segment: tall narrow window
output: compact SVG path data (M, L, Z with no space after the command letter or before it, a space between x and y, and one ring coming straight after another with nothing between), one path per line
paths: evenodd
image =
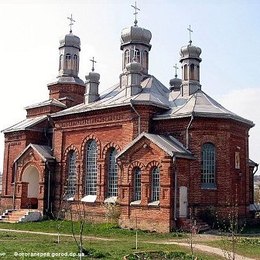
M68 52L66 55L66 60L65 58L66 64L65 62L66 66L66 69L70 69L71 67L71 56Z
M215 174L216 170L216 151L215 146L211 143L204 143L202 147L202 153L201 172L201 180L202 188L215 188L216 186Z
M151 192L151 201L159 201L160 195L160 172L159 167L155 167L155 169L154 167L152 171L152 175Z
M190 67L190 80L195 80L195 68L194 64L191 64Z
M130 61L130 51L127 49L124 53L124 69L125 67Z
M96 195L97 175L97 144L95 140L91 140L87 142L86 149L86 161L85 180L85 195Z
M134 185L133 196L133 200L136 201L141 200L141 170L138 166L138 168L135 168L134 173Z
M61 54L59 58L59 70L61 70L62 66L63 59L63 55Z
M143 66L147 71L148 69L148 51L144 51L143 53L143 57L142 62L143 62Z
M136 62L141 63L141 57L140 50L139 49L135 49L134 57Z
M188 66L185 64L183 68L184 72L183 70L184 76L184 80L188 80Z
M117 196L118 192L117 181L118 180L117 171L116 156L117 152L115 148L111 148L108 154L108 169L107 192L107 196L109 197L113 197Z
M73 58L74 60L74 69L77 70L78 70L78 57L75 53Z
M66 193L67 197L71 197L75 195L76 191L76 155L75 151L71 151L68 156L68 168L67 189Z

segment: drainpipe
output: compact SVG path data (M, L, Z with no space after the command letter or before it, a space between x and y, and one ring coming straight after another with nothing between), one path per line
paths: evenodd
M189 147L189 129L191 125L194 118L193 113L192 113L190 121L186 129L186 149L190 148Z
M141 116L140 115L135 108L134 108L132 99L130 99L130 105L136 114L137 114L138 118L138 137L141 133Z
M174 174L174 219L176 223L177 217L177 191L178 187L177 182L177 168L176 166L174 167L176 161L176 157L174 155L172 160L173 166L174 171L175 169Z
M15 209L15 199L16 185L17 171L17 167L18 169L17 165L17 161L15 161L14 166L14 182L13 195L13 199L12 197L13 203L13 209Z
M51 173L50 168L47 160L46 162L46 166L48 169L48 179L47 188L48 186L47 191L47 207L46 211L49 212L50 206L50 177Z

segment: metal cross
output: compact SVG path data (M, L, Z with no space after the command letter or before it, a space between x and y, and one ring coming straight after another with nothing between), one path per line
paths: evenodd
M136 27L138 22L137 20L137 16L138 12L136 12L141 10L137 7L136 1L135 0L135 5L131 5L131 7L133 7L135 11L133 14L135 15L135 19L134 24Z
M92 70L93 72L95 68L94 67L95 63L96 63L98 62L94 60L94 56L92 59L89 60L92 62Z
M173 67L175 70L175 78L177 78L178 74L177 76L177 71L179 68L178 69L177 65L176 63Z
M194 31L191 29L191 25L188 26L190 27L186 29L189 31L189 42L191 45L192 42L191 37L191 33Z
M70 33L72 33L72 26L73 26L75 21L72 17L72 13L70 17L68 17L66 18L70 20L70 25L69 23L70 29Z

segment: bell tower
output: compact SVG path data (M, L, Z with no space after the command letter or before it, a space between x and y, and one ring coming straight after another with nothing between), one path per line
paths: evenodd
M79 69L79 53L81 49L80 46L80 38L72 33L72 27L75 21L72 16L68 17L70 24L69 23L70 29L69 34L66 34L65 37L60 40L59 53L59 66L57 79L55 82L48 84L49 94L49 99L56 99L60 101L66 105L66 107L70 107L80 103L83 103L84 99L85 89L85 85L83 81L78 77Z
M188 45L181 48L180 53L180 59L182 70L182 80L181 91L183 96L188 96L194 94L197 90L201 89L200 78L200 62L203 60L200 58L201 50L200 48L193 45L192 44L191 35L192 31L190 25L188 29L190 37L189 43Z

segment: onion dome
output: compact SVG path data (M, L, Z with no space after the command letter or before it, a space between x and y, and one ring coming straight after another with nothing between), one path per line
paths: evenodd
M77 48L80 52L80 39L77 35L76 37L72 32L68 34L66 34L64 38L60 40L60 47L58 48L67 47L72 47Z
M139 44L147 46L149 49L150 51L151 47L150 41L152 37L152 36L151 32L149 30L136 26L132 26L130 27L124 28L121 33L121 50L123 50L123 48L125 45L132 44Z
M85 76L86 80L86 82L95 82L95 83L99 82L100 78L100 74L95 72L89 72L89 74Z
M137 73L141 71L142 69L142 67L140 63L135 61L135 60L131 62L126 65L126 70L133 73Z
M175 78L171 79L169 83L170 85L170 91L179 91L181 87L182 81L179 77L178 79L176 74Z
M194 46L190 44L186 46L183 46L180 51L180 62L181 62L185 59L195 59L199 61L203 60L199 57L202 51L201 52L201 48Z

